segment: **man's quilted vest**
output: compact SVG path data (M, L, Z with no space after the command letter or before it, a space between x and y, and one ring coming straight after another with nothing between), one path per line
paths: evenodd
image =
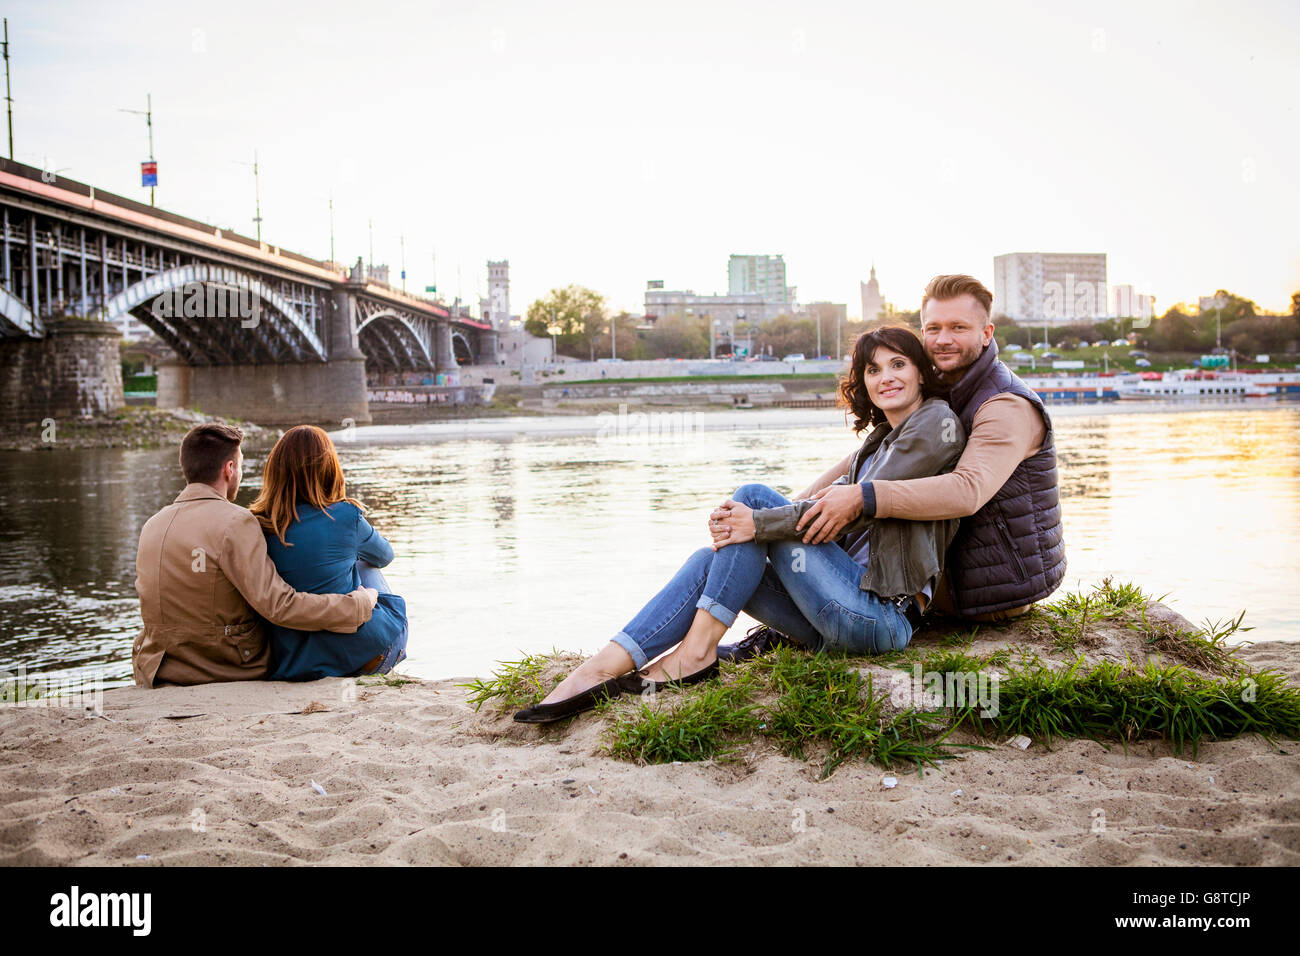
M1030 604L1053 593L1064 578L1066 567L1052 423L1041 398L997 358L997 344L991 341L979 358L952 389L949 402L970 434L975 414L984 402L1002 392L1011 392L1031 402L1043 418L1046 430L1041 450L1021 462L1003 486L973 515L964 519L947 555L946 576L954 608L962 617L986 614Z

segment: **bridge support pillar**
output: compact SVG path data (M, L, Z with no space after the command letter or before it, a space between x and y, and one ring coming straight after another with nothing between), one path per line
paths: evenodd
M356 315L356 297L348 288L338 288L333 295L326 339L326 349L331 359L364 359L364 352L359 348Z
M478 334L476 362L480 365L497 365L499 358L499 336L496 330L482 331Z
M434 333L435 356L435 371L440 372L454 371L458 369L458 365L455 360L453 348L451 322L438 321Z
M74 318L53 318L45 321L46 335L43 339L0 339L0 424L9 427L53 419L57 425L73 419L114 414L125 406L119 348L121 333L112 323Z
M320 363L244 366L188 366L177 361L158 366L158 408L176 407L195 408L206 414L243 419L264 425L316 424L329 429L370 423L363 358L346 358Z

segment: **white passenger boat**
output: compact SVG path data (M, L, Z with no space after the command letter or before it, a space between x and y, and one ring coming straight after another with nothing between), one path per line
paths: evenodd
M1269 397L1277 393L1277 385L1259 380L1260 376L1226 372L1219 372L1184 369L1166 373L1158 378L1143 378L1135 382L1130 380L1116 387L1119 398L1134 400L1171 400Z

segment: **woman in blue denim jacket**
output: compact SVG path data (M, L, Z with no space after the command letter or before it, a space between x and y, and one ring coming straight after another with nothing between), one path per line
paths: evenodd
M366 521L359 502L346 496L344 478L333 443L323 429L303 424L286 431L268 455L261 492L249 508L264 526L268 554L282 578L296 590L319 594L346 593L360 586L375 588L381 593L370 620L353 634L296 631L267 622L265 629L271 648L271 668L267 679L293 681L389 672L405 655L408 632L405 601L393 593L379 569L388 565L395 557L391 544Z
M797 524L816 499L793 502L763 484L742 485L710 522L715 544L694 553L671 580L607 646L576 669L539 704L514 715L519 722L545 723L585 710L602 698L677 681L690 684L716 674L719 642L741 610L807 649L871 655L905 647L925 609L958 522L858 518L833 543L805 544ZM852 365L840 387L841 398L855 416L855 432L872 429L839 483L925 477L953 470L964 446L965 434L956 415L942 398L946 393L913 330L898 325L865 332L855 343Z

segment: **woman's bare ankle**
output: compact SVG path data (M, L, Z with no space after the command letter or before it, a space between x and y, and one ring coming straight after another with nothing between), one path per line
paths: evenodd
M616 670L621 661L608 654L598 654L582 663L570 674L548 695L543 699L542 703L551 703L574 696L600 684L620 676L631 668L630 664L622 670Z

